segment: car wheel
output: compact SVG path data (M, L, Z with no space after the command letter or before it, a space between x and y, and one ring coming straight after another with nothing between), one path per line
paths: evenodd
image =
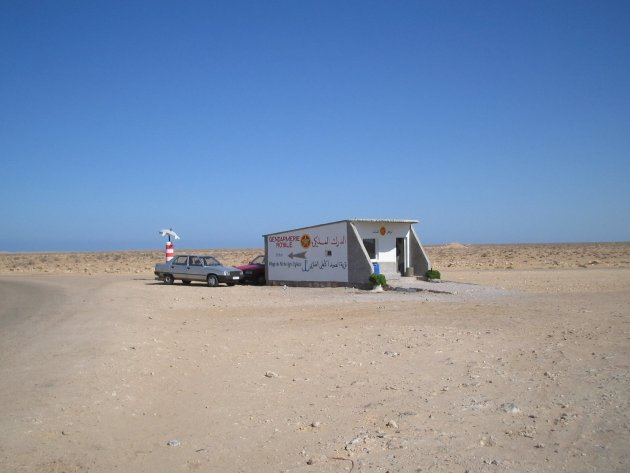
M182 280L182 284L186 285L190 285L191 283L191 281L189 280Z
M164 284L168 285L172 285L174 283L174 279L173 275L169 274L165 274L167 275L164 275Z
M258 285L265 285L266 283L265 276L261 275L257 277L256 281Z
M209 274L207 277L207 285L210 287L215 287L219 284L217 276L213 274Z

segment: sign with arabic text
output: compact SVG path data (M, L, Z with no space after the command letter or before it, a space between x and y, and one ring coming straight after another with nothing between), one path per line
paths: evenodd
M348 276L347 226L344 221L338 223L325 225L267 236L267 250L268 280L275 281L347 282Z

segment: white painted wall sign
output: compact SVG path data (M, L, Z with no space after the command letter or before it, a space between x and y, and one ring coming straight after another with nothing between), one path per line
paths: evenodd
M338 223L275 234L267 236L268 254L267 262L268 279L272 281L323 281L348 282L348 262L347 225L344 221Z

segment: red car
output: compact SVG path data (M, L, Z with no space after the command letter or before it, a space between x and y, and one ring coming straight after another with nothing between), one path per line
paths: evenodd
M255 258L247 265L237 266L243 273L243 277L241 281L244 283L248 283L262 285L266 285L265 271L265 267L266 263L264 255L260 255Z

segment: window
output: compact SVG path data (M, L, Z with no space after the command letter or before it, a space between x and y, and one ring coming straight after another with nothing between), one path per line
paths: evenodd
M187 256L181 256L177 257L174 264L179 265L187 265Z
M376 259L376 240L374 239L363 239L363 243L370 258L371 259Z
M205 256L207 257L203 257L204 265L207 266L220 266L221 264L219 261L214 258L210 256Z

